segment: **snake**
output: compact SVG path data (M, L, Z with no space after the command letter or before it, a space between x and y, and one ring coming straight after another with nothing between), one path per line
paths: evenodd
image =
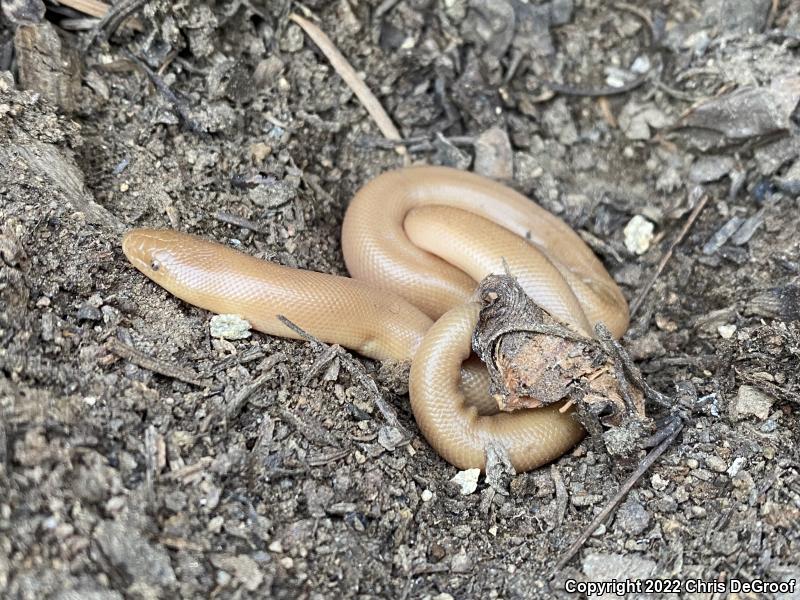
M446 167L423 165L384 172L361 187L348 205L342 225L342 250L349 277L287 267L193 235L166 229L132 229L124 235L121 248L132 265L154 282L187 303L220 314L236 314L247 320L254 329L270 335L298 339L300 335L278 318L280 314L320 341L338 344L373 360L410 361L409 392L412 412L423 436L437 453L458 469L486 468L486 451L490 443L505 449L517 473L551 462L575 446L586 433L570 411L557 405L499 413L488 395L488 375L480 362L470 357L471 339L481 309L474 296L478 282L491 273L513 274L528 295L557 321L587 337L592 337L595 324L602 322L617 339L628 328L629 310L624 296L599 259L568 224L511 187L476 174Z

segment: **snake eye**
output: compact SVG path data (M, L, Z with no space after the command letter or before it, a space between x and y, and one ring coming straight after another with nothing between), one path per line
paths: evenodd
M160 262L154 259L150 264L150 268L154 271L158 271L160 268Z

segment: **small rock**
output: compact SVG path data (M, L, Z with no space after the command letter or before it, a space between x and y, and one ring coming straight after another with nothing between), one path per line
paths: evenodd
M82 303L77 312L77 317L79 321L87 320L92 321L98 321L102 320L102 313L97 307L93 306L88 302Z
M164 500L164 504L167 509L173 512L179 512L186 507L188 499L187 494L181 490L173 490L165 495Z
M451 532L453 536L462 539L467 539L472 533L472 529L470 525L464 524L452 526Z
M263 582L264 576L260 570L257 563L249 555L241 554L236 556L220 554L210 556L210 561L214 567L228 573L232 573L245 589L252 592L256 590Z
M210 323L210 335L215 338L230 340L236 340L249 338L251 334L250 330L251 326L249 322L238 315L230 314L221 314L212 317Z
M272 147L263 142L259 142L250 145L248 149L250 158L253 163L257 165L263 163L272 152Z
M608 87L615 88L621 88L634 79L636 78L631 72L611 66L606 68L605 71L606 77L605 82Z
M743 457L737 457L733 462L726 472L731 478L735 478L739 473L742 467L746 463L746 459Z
M734 488L742 494L749 494L753 489L755 485L753 478L747 470L741 470L733 477L731 482Z
M644 55L640 55L635 59L630 68L631 72L639 74L644 74L650 71L652 65L649 56L642 54Z
M657 473L655 473L651 478L651 485L655 491L663 491L669 485L669 481L666 480Z
M248 190L248 199L261 208L273 209L288 203L296 198L297 194L297 187L288 181L279 181L266 181Z
M773 419L769 419L765 420L759 429L763 433L773 433L777 428L777 422Z
M709 469L715 472L719 473L723 473L727 471L728 467L727 463L722 459L715 455L710 455L705 458L705 462Z
M769 418L770 408L776 399L758 389L748 385L741 385L736 398L732 404L730 410L732 418L739 420L751 415L763 420Z
M655 322L657 327L663 331L670 332L675 332L678 328L678 324L673 320L658 312L655 316Z
M430 556L433 560L437 562L442 560L446 555L446 549L440 544L436 542L432 542L430 550Z
M430 489L425 489L421 494L421 500L424 502L429 502L433 497L433 493Z
M702 506L698 505L692 505L689 510L689 516L696 518L704 518L708 514L706 509Z
M735 167L735 162L733 158L724 156L704 156L697 160L692 166L689 173L689 180L695 183L706 183L718 180L730 172Z
M449 481L458 487L461 495L469 495L476 491L479 477L480 475L480 469L474 468L460 471Z
M560 144L567 146L575 144L579 139L578 131L569 108L563 97L559 97L547 106L542 115L542 122L548 132L557 139Z
M253 77L254 85L258 90L268 85L272 85L279 77L285 66L284 61L278 56L273 55L269 57L261 60L256 66Z
M731 339L737 329L737 326L732 324L727 324L725 325L720 325L716 328L719 334L723 339Z
M463 549L459 553L454 556L451 561L451 571L455 573L465 573L471 571L473 567L473 562Z
M687 489L683 486L678 486L675 490L674 495L673 493L675 499L678 503L682 503L687 502L689 498L689 494Z
M654 236L653 234L654 228L654 224L640 215L635 215L624 228L624 243L629 251L638 255L644 254L649 248Z
M594 537L600 538L606 534L607 528L605 524L601 523L593 532L591 535Z
M701 481L710 482L714 480L715 478L712 472L707 469L703 468L698 468L693 470L692 476Z
M300 27L294 24L290 24L285 30L282 38L280 41L280 49L285 52L290 53L294 53L299 51L303 48L305 40L303 31Z
M629 102L622 110L619 117L619 123L620 127L628 139L635 140L648 140L651 136L651 127L658 129L666 127L672 124L672 120L653 103L649 103L644 105L640 105L634 102Z
M378 436L378 442L382 447L388 451L392 451L402 444L408 441L405 436L398 428L392 426L384 425L379 429Z
M664 534L670 535L683 531L683 525L678 521L674 519L664 519L661 523L662 530Z
M475 143L475 154L474 171L478 174L496 180L511 180L513 176L513 155L510 140L505 130L498 127L493 127L480 134Z
M672 513L676 511L678 506L677 502L671 495L665 495L658 499L655 503L656 510L665 513Z
M638 535L646 529L650 521L650 515L645 509L643 505L636 501L628 501L621 506L617 512L616 521L617 525L626 533L633 536Z
M116 521L102 521L95 530L94 538L108 561L118 570L132 581L139 582L156 587L170 587L176 584L177 580L171 565L169 556L164 547L151 544L146 537L137 529Z
M795 159L800 153L800 140L795 136L784 136L770 143L766 143L755 150L753 156L758 166L758 171L761 175L768 176L773 175L787 163Z
M740 86L730 92L712 97L695 105L680 118L679 128L688 127L704 130L704 135L700 136L702 146L707 148L733 142L742 143L747 139L769 135L791 128L791 117L800 98L800 78L796 74L774 77L768 86L756 86L752 85ZM792 140L795 136L785 136L783 140Z
M623 556L618 554L596 553L590 553L585 556L582 565L582 570L588 581L600 582L647 579L655 573L657 566L655 562L632 555Z
M432 142L434 153L431 158L432 164L446 166L461 170L467 170L472 161L471 155L460 149L439 133L437 133Z
M603 432L602 437L602 441L610 455L623 457L631 455L638 446L642 433L640 427L636 426L633 421L626 422L625 426L612 427Z

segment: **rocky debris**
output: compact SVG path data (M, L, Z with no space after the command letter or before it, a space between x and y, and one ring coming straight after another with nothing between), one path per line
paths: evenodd
M215 338L230 340L248 339L251 335L251 326L249 322L237 315L223 314L211 316L210 325L210 335Z
M706 183L719 180L730 172L734 168L735 162L732 157L724 156L705 156L700 158L693 164L689 174L690 181L697 183Z
M46 8L43 0L2 0L0 3L0 9L2 9L2 14L13 24L18 26L23 25L31 26L41 22L44 17Z
M634 215L626 225L624 229L624 243L629 252L638 255L642 255L649 249L654 237L654 224L640 215Z
M581 570L587 581L602 582L617 580L629 580L646 579L654 574L656 570L656 564L652 561L632 555L609 554L603 553L589 553L583 558Z
M616 514L616 525L629 535L636 536L644 532L650 523L651 519L650 513L646 510L642 504L634 500L629 500L621 505Z
M129 585L145 584L152 587L173 587L177 580L168 555L163 547L151 544L138 528L116 521L104 521L98 525L93 535L103 555L111 565L123 574Z
M677 125L678 129L692 128L693 144L708 148L720 146L787 131L791 128L790 118L800 100L800 77L792 76L778 76L767 86L742 86L731 92L696 105L690 112L681 118Z
M754 416L759 419L764 420L769 417L770 411L775 399L757 388L749 385L741 385L735 398L732 403L730 411L732 419L742 419L750 416Z
M480 473L480 469L466 469L455 474L449 481L456 486L461 495L469 495L473 493L477 490L477 486Z
M492 179L503 181L510 181L513 176L514 167L511 144L507 134L504 130L498 127L493 127L482 133L475 141L475 152L474 171L479 174Z

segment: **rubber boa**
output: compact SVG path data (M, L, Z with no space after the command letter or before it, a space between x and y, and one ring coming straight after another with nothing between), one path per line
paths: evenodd
M281 314L324 342L337 343L376 360L412 360L409 388L414 416L425 438L444 458L459 468L485 468L484 452L487 442L505 447L517 472L535 468L563 454L583 436L583 430L571 415L551 407L491 415L491 399L467 402L465 398L486 387L486 378L467 358L478 309L470 300L478 281L491 272L504 272L503 259L530 296L555 317L586 336L601 319L616 337L623 334L628 324L627 302L598 259L568 225L510 188L476 175L443 167L424 166L386 172L360 189L347 209L342 229L343 251L350 278L285 267L194 236L167 230L133 229L123 237L123 253L137 269L177 297L212 312L239 314L263 333L293 338L298 337L276 318Z

